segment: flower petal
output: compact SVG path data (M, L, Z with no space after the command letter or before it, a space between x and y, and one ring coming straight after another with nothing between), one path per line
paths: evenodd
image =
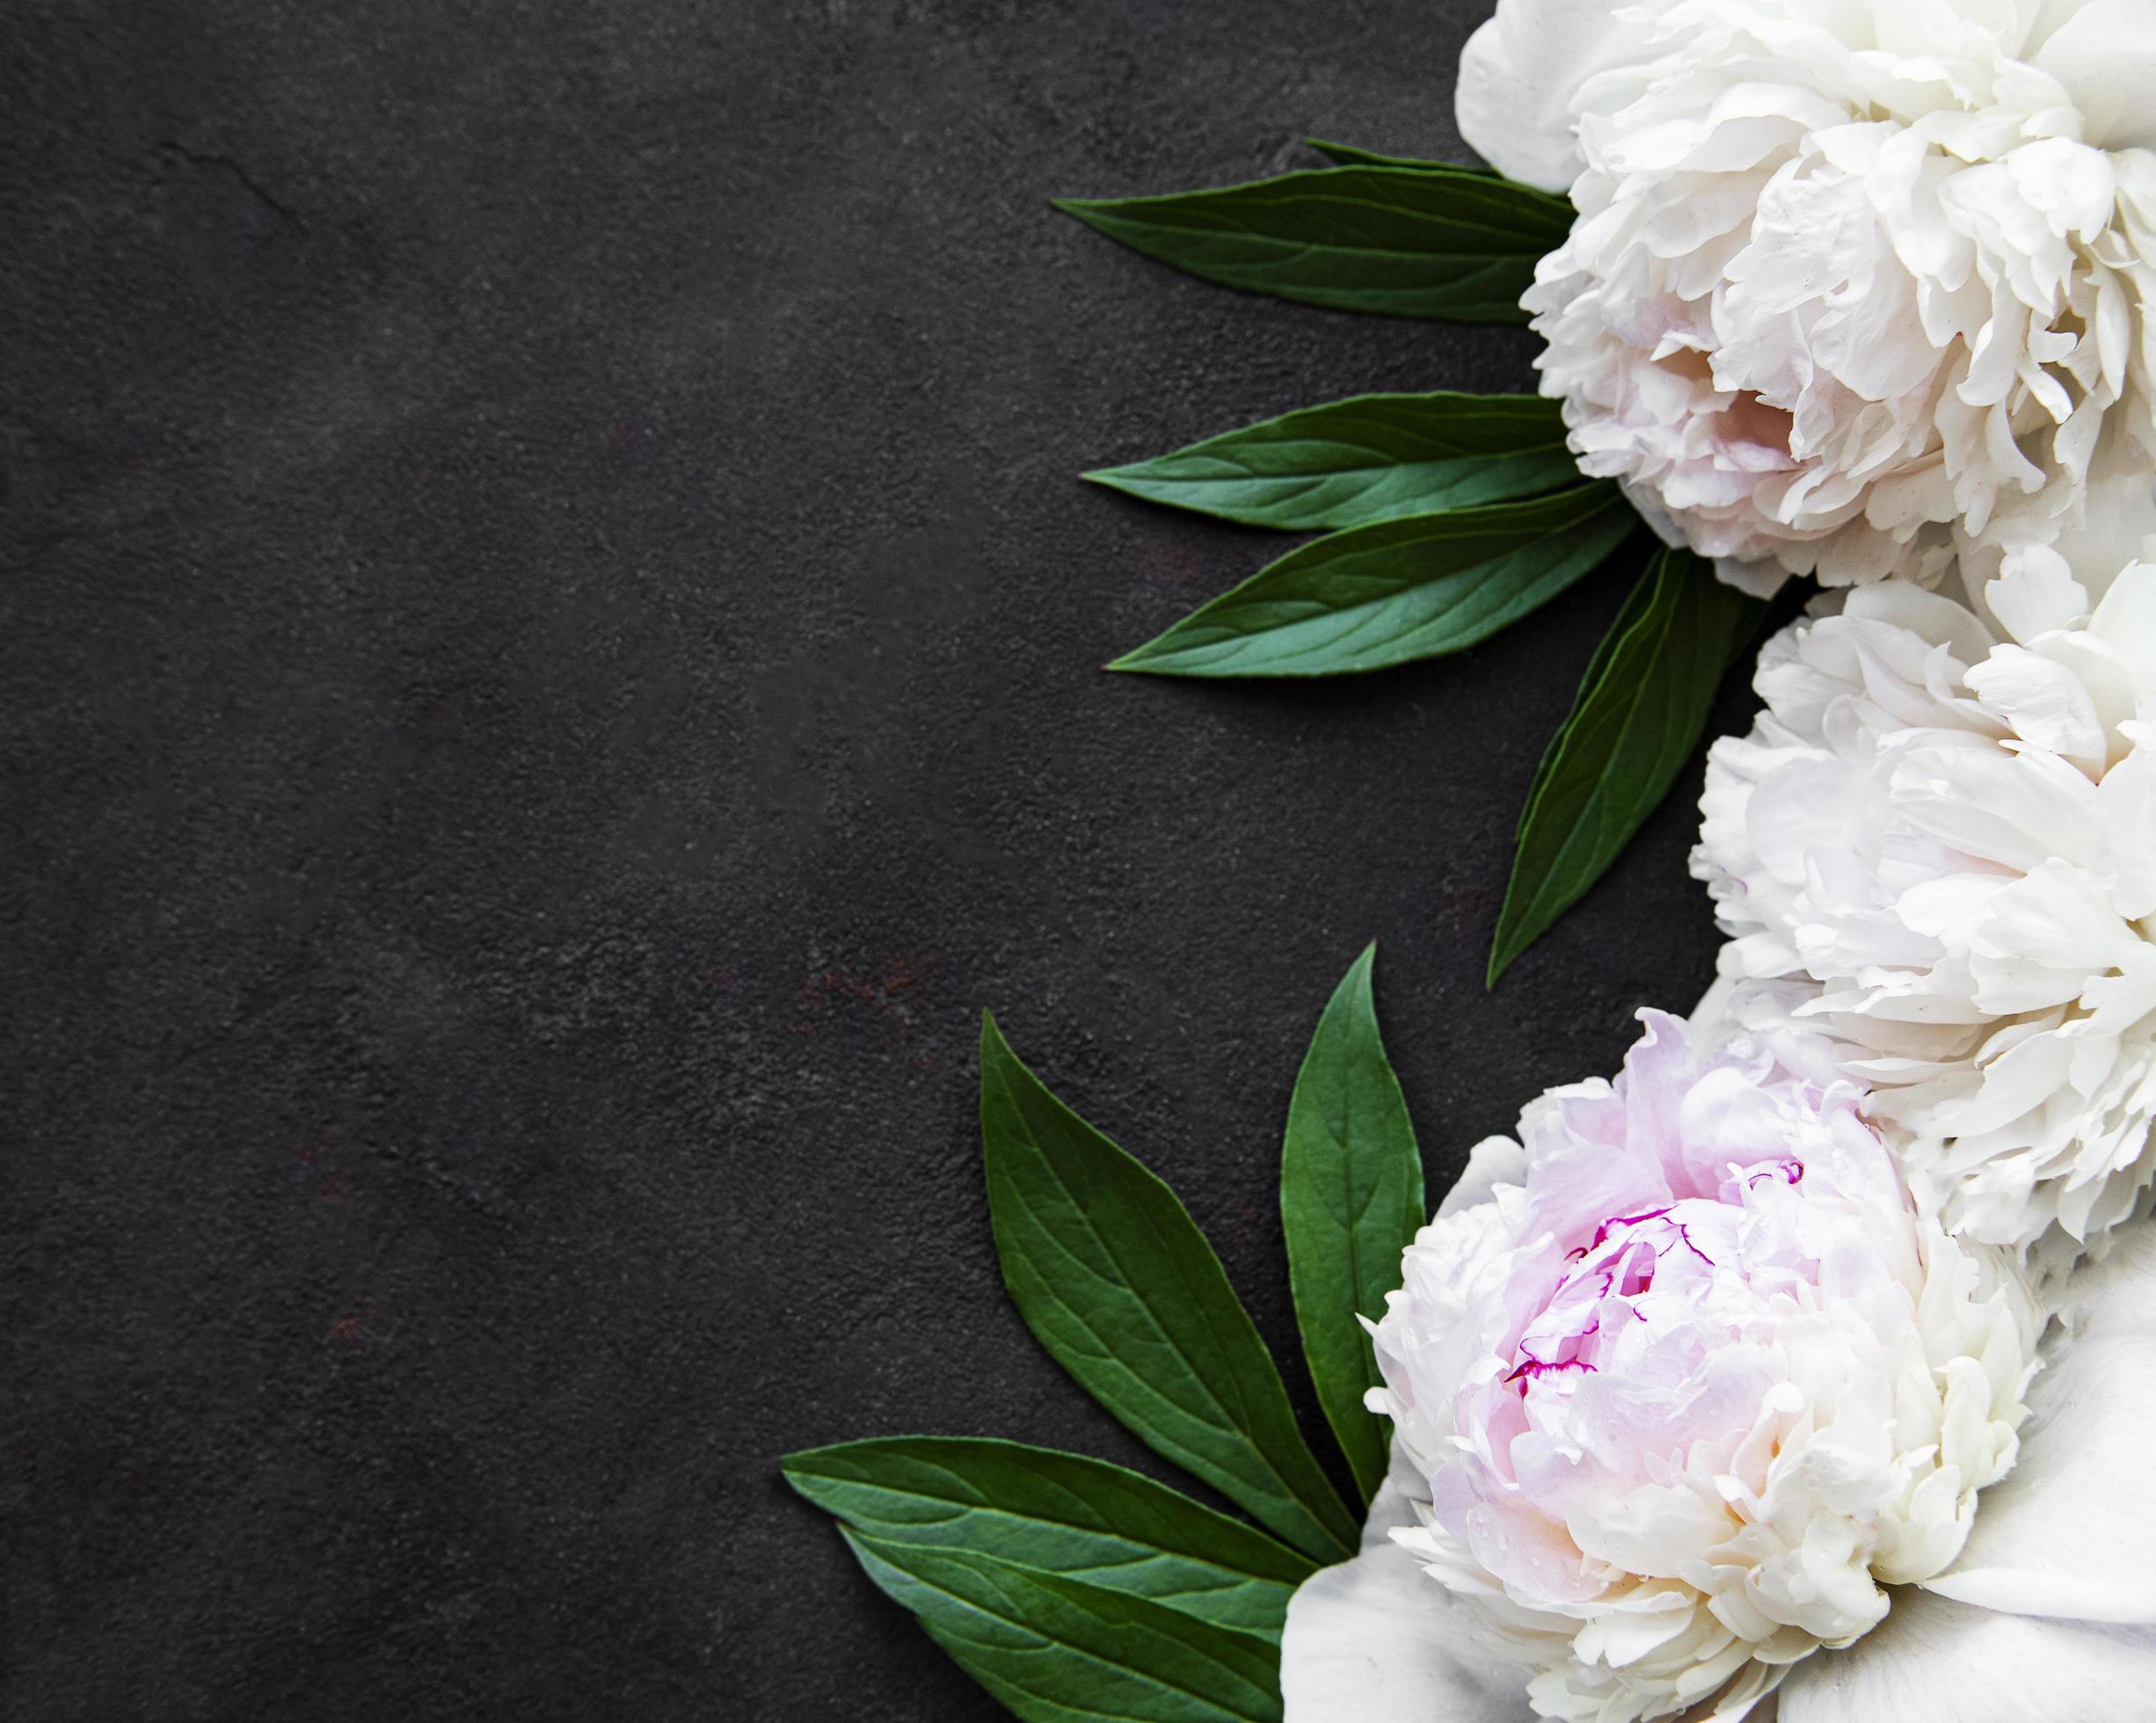
M1509 1138L1491 1137L1472 1147L1467 1167L1439 1206L1438 1214L1445 1217L1491 1199L1497 1183L1522 1183L1526 1174L1526 1154L1520 1145Z
M1619 7L1609 0L1501 0L1496 14L1477 30L1462 53L1456 97L1457 124L1468 142L1500 171L1515 180L1559 193L1568 191L1582 165L1575 143L1572 98L1584 80L1607 64L1622 47L1638 44L1640 32L1616 24Z
M2156 76L2156 21L2144 0L2087 0L2087 4L2047 8L2048 15L2064 14L2059 25L2032 58L2036 67L2058 79L2072 93L2087 142L2110 150L2156 146L2156 119L2145 98L2152 76Z
M2082 1266L2067 1286L2068 1317L2049 1337L2049 1363L2027 1393L2033 1416L2022 1431L2019 1461L2007 1479L1981 1495L1970 1535L1950 1572L1926 1583L1928 1590L1987 1610L2103 1622L2156 1625L2156 1572L2151 1572L2151 1551L2156 1551L2156 1476L2148 1464L2149 1431L2156 1427L2156 1226L2143 1223L2121 1230L2104 1261Z
M2150 1694L2156 1690L2156 1631L1999 1614L1905 1587L1897 1590L1886 1621L1845 1650L1817 1652L1793 1668L1780 1690L1780 1723L2031 1723L2032 1719L2072 1719L2077 1723L2127 1723L2147 1717Z
M1398 1467L1373 1500L1359 1555L1305 1581L1290 1603L1282 1643L1281 1683L1286 1723L1533 1723L1522 1673L1515 1668L1474 1654L1481 1635L1470 1608L1424 1573L1416 1557L1391 1539L1391 1530L1417 1523L1412 1504L1400 1486Z

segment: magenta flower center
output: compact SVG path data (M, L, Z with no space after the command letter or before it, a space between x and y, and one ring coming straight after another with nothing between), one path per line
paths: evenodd
M1547 1379L1595 1372L1629 1325L1650 1320L1650 1296L1659 1283L1696 1282L1715 1275L1723 1246L1711 1252L1706 1242L1726 1237L1746 1195L1760 1182L1796 1184L1803 1177L1801 1161L1785 1158L1732 1180L1734 1202L1694 1197L1606 1218L1598 1225L1589 1242L1566 1254L1566 1269L1541 1312L1522 1333L1514 1350L1514 1367L1504 1379L1524 1395Z

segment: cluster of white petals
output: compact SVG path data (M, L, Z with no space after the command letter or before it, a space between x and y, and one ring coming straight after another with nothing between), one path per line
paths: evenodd
M1724 577L1757 588L1794 571L1837 585L1897 575L1930 585L1956 553L1988 572L2003 549L2084 532L2093 483L2136 519L2133 537L2156 527L2152 382L2156 368L2156 6L2132 0L1503 0L1464 55L1457 106L1463 134L1511 177L1570 193L1579 213L1569 243L1545 260L1526 302L1545 339L1543 391L1562 397L1573 447L1587 473L1617 477L1662 536L1718 559Z
M1370 1403L1390 1415L1420 1523L1393 1534L1428 1577L1473 1605L1476 1636L1528 1668L1527 1698L1540 1717L1613 1723L1670 1716L1719 1694L1733 1716L1818 1647L1848 1645L1887 1615L1885 1585L1934 1579L1960 1554L1981 1490L2013 1465L2036 1337L2035 1309L2005 1254L1957 1241L1916 1215L1890 1153L1861 1116L1854 1085L1799 1073L1754 1041L1698 1048L1680 1021L1643 1013L1648 1027L1620 1079L1554 1090L1522 1116L1519 1141L1483 1145L1475 1174L1405 1254L1404 1283L1373 1334L1387 1385Z
M1712 750L1694 872L1708 882L1726 932L1722 971L1737 982L1730 1009L1750 1026L1798 1025L1832 1037L1844 1071L1873 1088L1868 1112L1897 1130L1912 1188L1953 1231L1993 1243L2028 1247L2053 1225L2084 1240L2130 1216L2156 1167L2156 565L2131 564L2094 595L2048 548L2017 550L1983 594L1985 614L1897 581L1853 593L1838 613L1800 621L1767 644L1755 679L1766 707L1749 736L1723 739Z

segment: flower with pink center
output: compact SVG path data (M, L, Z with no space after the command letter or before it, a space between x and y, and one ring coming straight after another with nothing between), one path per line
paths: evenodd
M1677 1019L1652 1012L1620 1079L1553 1090L1523 1115L1519 1144L1495 1138L1404 1257L1404 1283L1373 1333L1386 1385L1370 1402L1395 1421L1395 1490L1415 1509L1389 1540L1410 1581L1452 1598L1447 1636L1504 1654L1540 1717L1621 1723L1673 1715L1709 1699L1735 1719L1819 1647L1848 1646L1886 1618L1890 1586L1935 1580L1955 1563L1978 1512L1978 1494L2014 1464L2039 1320L2010 1257L1921 1220L1853 1084L1837 1080L1823 1049L1816 1068L1791 1068L1804 1050L1738 1039L1718 1046ZM1291 1719L1359 1714L1317 1699L1292 1613L1284 1678Z

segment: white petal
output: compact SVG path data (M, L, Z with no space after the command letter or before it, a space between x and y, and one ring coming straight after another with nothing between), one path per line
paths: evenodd
M1642 33L1635 25L1620 26L1614 0L1501 0L1496 14L1475 32L1462 54L1456 95L1456 114L1462 137L1490 163L1515 180L1557 193L1568 192L1581 166L1575 142L1573 98L1582 83L1628 47L1637 47Z
M2014 639L2027 643L2047 630L2070 627L2087 615L2090 607L2087 591L2074 578L2065 560L2048 546L2031 545L2009 552L2002 561L2001 573L1983 590L1991 610Z
M1391 1530L1416 1523L1412 1506L1396 1480L1388 1479L1373 1502L1360 1553L1350 1561L1324 1569L1302 1584L1290 1603L1282 1643L1281 1677L1286 1723L1533 1723L1523 1675L1513 1667L1473 1654L1481 1636L1471 1609L1423 1571L1417 1558L1391 1540Z
M1988 658L1966 672L1967 684L1988 707L2007 717L2018 738L2079 761L2101 766L2106 757L2107 736L2084 679L2071 667L2014 644L1996 648Z
M2156 691L2156 567L2137 563L2123 571L2108 592L2089 624L2091 632L2109 643L2129 667L2138 687L2145 692Z
M2026 1396L2033 1414L2021 1432L2020 1458L2007 1479L1980 1495L1971 1534L1949 1573L1927 1583L1928 1590L1992 1610L2097 1621L2156 1625L2156 1470L2149 1463L2150 1432L2156 1428L2156 1226L2143 1223L2118 1235L2106 1260L2079 1269L2066 1288L2070 1328L2052 1332L2046 1348L2050 1361Z
M1715 574L1721 581L1750 596L1764 600L1771 600L1791 578L1788 571L1770 560L1746 562L1728 556L1715 559Z
M1526 1155L1521 1145L1510 1138L1494 1136L1476 1144L1470 1151L1468 1166L1436 1210L1439 1216L1448 1216L1490 1199L1497 1183L1521 1184L1526 1175Z
M1737 984L1733 976L1718 975L1695 1006L1688 1021L1701 1046L1716 1046L1738 1027L1732 1012L1732 1000Z
M2156 1630L2001 1615L1905 1587L1896 1591L1889 1618L1846 1650L1817 1652L1793 1668L1780 1690L1780 1723L2145 1723L2156 1690Z
M2156 145L2156 113L2145 98L2152 79L2156 77L2156 16L2145 0L2087 0L2087 4L2051 9L2070 14L2034 57L2034 65L2055 76L2071 91L2084 122L2086 141L2111 150Z
M1843 612L1851 618L1877 622L1908 630L1927 643L1947 644L1958 662L1966 665L1982 661L1996 643L1973 613L1950 599L1902 581L1890 581L1851 593Z

